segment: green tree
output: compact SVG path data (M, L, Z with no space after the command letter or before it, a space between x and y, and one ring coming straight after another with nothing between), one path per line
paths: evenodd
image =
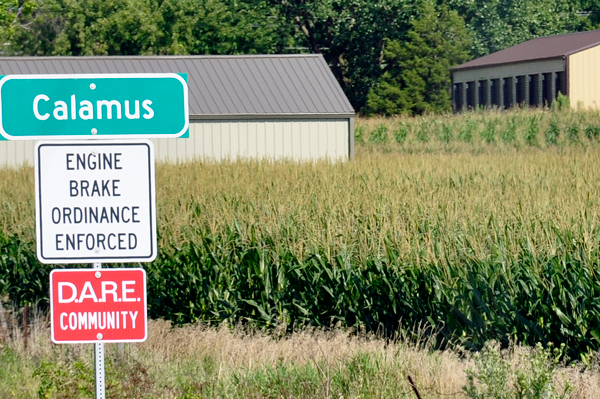
M449 68L469 60L470 37L461 18L455 11L451 11L445 6L437 6L426 0L419 7L418 17L411 21L411 27L404 42L389 40L384 53L385 71L379 83L371 89L368 97L367 112L386 115L405 113L410 115L439 111L448 111L451 107L451 97L450 93L451 83Z
M4 51L11 54L47 55L127 55L150 54L216 54L269 53L282 50L284 43L280 25L269 16L269 10L264 3L251 6L243 2L220 0L49 0L42 2L28 22L28 29L21 29L14 36L14 40Z
M12 39L16 30L25 28L21 21L30 17L34 13L37 8L37 2L30 0L0 0L0 39L2 43L9 43Z
M600 3L596 0L581 0L581 4L580 11L577 15L581 18L584 18L585 24L586 29L600 29Z
M533 38L583 30L589 17L579 12L587 7L578 0L473 0L469 1L459 0L438 0L438 3L447 5L451 9L455 10L463 17L468 28L472 32L473 40L471 51L477 57L509 47ZM596 0L582 0L590 3L589 7L593 8L597 2Z
M322 53L355 109L360 110L365 105L369 89L381 76L382 51L388 38L403 40L409 27L409 21L414 9L415 0L267 0L278 12L282 19L294 28L295 45L304 47L311 53Z

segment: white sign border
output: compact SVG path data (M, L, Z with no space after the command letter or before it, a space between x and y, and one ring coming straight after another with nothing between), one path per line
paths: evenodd
M184 78L176 73L133 73L129 74L121 73L108 73L104 74L42 74L20 75L5 75L0 81L0 135L6 139L11 141L28 140L61 140L68 139L72 140L91 139L101 140L122 139L159 138L178 138L185 134L189 128L189 120L188 85ZM133 78L173 78L177 80L182 84L185 108L184 113L185 120L183 129L179 133L173 134L160 134L144 135L140 134L132 135L91 135L93 134L79 135L25 136L13 136L4 130L2 114L2 89L5 83L10 80L45 79L45 80L84 79L114 79Z
M53 269L50 274L50 310L51 332L51 340L56 344L63 344L108 343L113 343L142 342L146 341L148 337L147 294L147 275L145 269L141 268L113 268L91 269ZM53 303L53 289L52 278L54 273L69 272L77 272L82 271L91 273L107 271L116 271L114 270L123 271L142 271L143 275L143 282L144 286L143 289L144 295L143 306L144 310L145 334L142 339L114 340L85 340L63 341L56 341L55 338L53 318L54 314Z
M78 264L101 263L125 263L148 262L154 261L157 255L157 238L155 172L154 151L154 145L149 139L127 140L116 140L98 140L94 141L86 140L75 140L61 141L53 140L37 142L34 149L35 189L36 236L36 254L39 261L44 264ZM131 257L124 256L106 257L100 255L96 257L58 258L43 258L42 247L41 194L40 183L40 162L39 149L43 146L49 146L97 146L120 145L144 145L148 147L149 177L150 213L151 219L150 223L151 233L151 252L148 256L140 257L131 256Z

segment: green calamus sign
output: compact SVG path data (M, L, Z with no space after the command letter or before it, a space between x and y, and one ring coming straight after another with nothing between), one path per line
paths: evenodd
M187 136L189 121L187 74L161 73L157 74L80 74L58 75L7 75L0 78L0 140L76 139L95 138L173 138Z

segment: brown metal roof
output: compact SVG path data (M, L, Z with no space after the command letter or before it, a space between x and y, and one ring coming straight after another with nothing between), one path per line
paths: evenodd
M508 48L468 62L451 69L453 71L503 64L523 62L546 59L559 58L575 53L600 44L600 30L590 31L544 37L533 39Z
M125 73L159 73L164 72L187 73L189 89L189 112L192 119L231 117L294 117L313 116L334 117L338 115L354 115L354 110L322 56L322 55L252 55L230 56L107 56L85 57L0 57L0 75L19 74Z

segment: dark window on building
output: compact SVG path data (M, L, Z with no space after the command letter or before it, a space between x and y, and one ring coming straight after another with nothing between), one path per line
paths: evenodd
M528 76L523 75L517 77L516 92L516 100L517 104L524 105L528 105L529 99L527 95L527 90L529 87Z
M479 86L479 90L478 91L479 93L478 104L485 107L486 106L487 94L488 96L487 91L489 88L487 88L487 81L483 80L478 82Z
M509 108L511 106L510 101L510 86L508 80L509 79L501 79L504 81L503 84L503 105L505 108Z
M467 108L472 108L474 104L473 98L474 96L474 82L468 82L467 84L466 97L466 104Z
M552 82L552 73L546 73L542 75L544 76L543 86L543 96L542 94L543 101L543 105L545 106L549 106L552 102L554 93L552 93L552 88L551 90Z
M464 97L463 93L464 93L463 89L465 84L467 83L458 83L454 84L454 102L455 110L458 112L465 108L466 106L466 100Z
M556 86L556 96L557 98L559 92L563 94L564 95L566 95L566 85L565 72L558 72L556 75L557 79Z
M503 80L501 79L494 79L492 82L492 105L499 107L500 107L504 106L501 103L501 96L503 88L502 87Z
M536 104L536 98L535 96L536 92L536 88L535 84L536 78L535 76L531 76L529 80L529 94L528 105L531 106L535 106Z
M456 112L458 109L458 95L457 84L453 84L452 87L452 106L454 111Z

